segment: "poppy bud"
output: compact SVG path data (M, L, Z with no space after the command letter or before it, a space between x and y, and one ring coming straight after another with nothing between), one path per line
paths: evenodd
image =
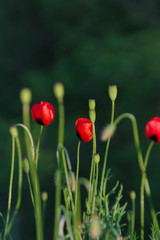
M117 97L117 86L115 85L110 85L108 89L109 93L109 98L110 96L111 101L115 101Z
M64 87L62 83L60 82L56 82L55 84L54 82L53 88L54 94L56 98L60 101L63 99L64 95Z
M97 153L95 153L94 156L94 160L96 164L98 164L100 160L100 155Z
M11 126L10 128L10 132L13 137L18 137L18 131L16 126Z
M145 127L145 131L146 137L151 139L152 140L160 143L160 117L155 117L153 118L149 121L147 123Z
M23 169L26 174L29 174L29 163L27 159L28 158L24 158L22 162L22 165Z
M80 118L76 120L75 126L75 130L77 134L77 135L81 140L85 142L89 142L93 137L93 129L92 122L87 118Z
M95 110L95 108L96 102L95 104L95 99L89 99L89 110Z
M55 111L54 107L50 103L41 101L39 104L37 104L33 105L31 111L33 120L39 124L42 125L46 126L50 124L54 119L55 115Z
M30 89L28 88L23 88L20 92L20 99L23 105L24 104L30 104L32 98L32 94Z
M135 200L136 196L136 194L134 190L130 191L130 196L132 200Z
M41 193L41 196L43 201L47 201L48 197L48 193L44 191L44 192Z

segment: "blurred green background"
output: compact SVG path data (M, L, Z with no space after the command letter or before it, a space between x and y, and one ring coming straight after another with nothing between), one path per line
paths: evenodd
M69 152L73 169L76 170L76 150L78 141L74 129L75 120L79 117L88 117L88 99L92 98L96 99L97 118L96 122L97 138L97 149L101 157L100 171L102 167L105 148L105 143L101 143L99 139L101 129L110 119L111 104L108 95L108 84L118 84L118 97L116 103L116 116L124 112L131 112L136 116L138 124L142 150L144 155L150 140L145 138L144 129L146 122L154 116L159 116L160 110L160 2L156 0L126 1L111 0L107 1L85 0L77 1L54 0L24 1L16 0L14 1L0 1L0 99L1 105L0 124L1 128L0 133L0 210L5 216L7 207L8 191L11 156L11 138L8 127L18 122L22 122L22 113L19 93L21 88L28 87L32 90L32 104L42 101L50 101L55 106L56 114L54 122L44 130L41 142L39 171L42 191L46 190L49 195L46 216L45 239L52 239L54 212L54 173L56 169L56 153L58 118L58 112L56 100L53 95L53 83L59 81L65 85L65 114L66 118L65 131L65 145ZM137 231L139 235L139 203L140 173L129 120L125 120L120 124L116 133L111 142L111 147L109 152L108 167L112 169L111 188L118 179L124 186L124 198L121 203L128 201L127 211L131 206L129 195L129 191L135 189L137 196L137 214L136 219ZM26 179L24 175L23 194L21 208L12 230L13 239L35 240L34 219L33 212ZM159 189L160 173L160 164L159 160L160 146L156 143L149 159L148 173L155 207L158 212L160 208L160 193ZM88 178L91 155L91 143L81 145L80 166L80 175ZM150 216L146 199L146 233L150 233ZM39 131L39 127L31 120L33 137L36 142ZM13 199L13 207L16 200L16 175L15 175ZM20 132L23 142L23 131Z

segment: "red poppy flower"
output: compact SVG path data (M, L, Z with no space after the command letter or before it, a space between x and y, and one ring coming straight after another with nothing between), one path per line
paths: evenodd
M75 126L75 130L77 134L77 135L81 140L85 142L89 142L93 137L93 128L92 123L89 119L85 118L80 118L76 120Z
M145 127L145 131L146 137L151 139L152 140L160 143L160 117L155 117L153 118L149 121L147 123Z
M46 126L50 124L54 119L55 115L55 111L54 107L50 103L41 101L39 104L36 104L32 106L31 112L33 120L39 124L42 125Z

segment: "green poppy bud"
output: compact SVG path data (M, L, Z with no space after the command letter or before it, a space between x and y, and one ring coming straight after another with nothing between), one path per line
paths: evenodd
M16 126L11 126L10 128L10 132L13 137L18 137L18 131Z
M132 200L135 200L136 196L136 194L134 190L130 191L130 196Z
M23 88L20 92L20 99L23 105L24 104L30 104L32 97L32 93L30 89L28 88Z
M89 110L95 110L95 108L96 104L95 99L89 99Z
M41 196L43 201L47 201L48 197L48 193L44 191L44 192L41 193Z
M94 156L94 160L96 164L98 164L100 160L100 155L97 153L95 153Z
M65 93L64 88L64 87L62 83L60 82L56 82L55 84L54 82L53 89L54 94L58 101L62 101L64 96L64 91Z
M108 89L109 93L109 98L110 96L111 101L115 101L117 97L117 86L115 85L110 85Z
M27 158L24 158L22 162L22 166L25 173L28 174L29 174L29 163Z

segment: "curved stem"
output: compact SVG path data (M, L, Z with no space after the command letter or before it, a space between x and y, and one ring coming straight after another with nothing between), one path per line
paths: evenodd
M29 156L28 158L29 162L29 166L31 175L31 179L33 188L34 198L34 208L35 216L36 230L37 240L43 240L43 228L42 213L41 202L41 198L39 182L36 165L34 159L35 155L34 150L34 145L31 133L30 132L26 126L22 124L16 124L16 126L20 126L24 128L28 134L29 138L30 138L31 146L31 151L29 151Z
M13 224L15 218L17 214L20 207L21 200L22 188L22 176L23 172L22 167L22 156L20 142L18 137L16 137L16 142L18 153L18 161L19 169L18 184L18 194L16 206L12 217L9 224L8 228L8 232L9 232Z
M154 226L157 232L158 236L160 236L160 231L158 222L157 218L153 205L151 196L151 192L148 180L145 171L147 166L149 155L153 145L153 143L151 143L148 149L146 155L144 163L142 153L140 147L139 137L138 132L137 123L135 118L134 115L133 115L129 113L125 113L121 115L114 121L115 126L116 125L118 125L118 124L121 120L125 118L129 118L131 120L133 131L135 145L137 153L139 165L142 174L142 178L144 186L145 191L148 198L150 209L151 214ZM141 190L143 193L143 186ZM144 180L143 178L144 176ZM141 185L142 187L142 184Z
M117 118L114 122L115 125L119 125L118 124L121 120L125 118L129 118L131 120L133 131L133 133L135 145L137 152L138 159L139 165L141 171L144 171L144 167L143 158L140 146L139 136L138 132L136 119L133 114L127 113L123 113L125 114L122 114L118 117Z
M107 142L106 147L104 159L102 174L101 180L100 191L100 196L102 196L102 191L103 187L104 179L106 168L108 153L110 142L110 137ZM112 124L114 119L115 107L115 101L112 101L112 108L111 115L111 119L110 123Z
M19 123L14 126L19 126L23 128L26 132L27 133L30 140L30 144L29 149L27 149L28 154L28 158L33 160L34 161L35 154L34 149L34 142L31 134L29 130L24 124Z
M11 169L10 179L9 190L8 205L7 215L6 220L4 234L4 240L6 239L6 236L8 232L8 226L10 213L11 205L12 194L13 178L14 170L15 154L15 137L12 137L12 154Z
M154 142L152 140L151 143L150 143L148 148L146 154L144 162L145 170L146 170L148 162L148 161L150 154L151 151L153 146L154 146Z

